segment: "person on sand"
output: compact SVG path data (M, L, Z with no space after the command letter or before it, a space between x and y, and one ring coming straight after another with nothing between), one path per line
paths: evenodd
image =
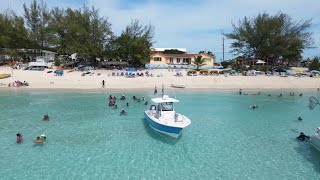
M49 117L48 114L45 114L43 118L44 121L49 121Z
M102 80L102 88L106 87L105 86L105 80Z
M16 140L17 143L21 143L23 139L22 135L19 133L17 135L17 142Z

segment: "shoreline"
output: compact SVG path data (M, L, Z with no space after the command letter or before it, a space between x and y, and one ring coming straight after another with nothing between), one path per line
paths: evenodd
M153 77L142 76L144 77L127 78L123 76L112 76L112 70L96 70L90 71L94 74L82 76L82 71L74 71L69 73L65 72L63 76L55 76L51 73L47 73L47 71L55 71L52 69L48 69L45 71L35 71L13 70L7 67L0 67L0 74L13 72L13 76L5 79L0 79L0 90L15 91L19 89L34 91L44 90L71 91L69 92L76 91L114 92L121 91L148 91L153 92L156 85L158 92L161 92L162 86L163 84L165 91L239 91L239 89L243 89L245 91L286 91L317 90L320 86L320 77L297 77L293 76L285 77L260 75L256 76L229 76L225 77L224 75L214 76L187 76L187 71L182 71L183 77L175 77L176 72L169 71L164 69L147 70L155 76ZM25 81L29 83L29 86L17 87L8 87L8 84L15 81ZM184 85L186 88L172 88L170 84ZM102 80L105 80L105 88L102 88Z

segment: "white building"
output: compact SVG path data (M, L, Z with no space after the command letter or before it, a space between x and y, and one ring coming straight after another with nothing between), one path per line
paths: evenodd
M29 67L38 67L51 68L53 64L52 61L45 57L37 57L36 60L36 62L31 62L29 63Z
M42 57L46 58L49 62L53 62L55 58L55 56L57 53L51 51L43 50L42 53Z

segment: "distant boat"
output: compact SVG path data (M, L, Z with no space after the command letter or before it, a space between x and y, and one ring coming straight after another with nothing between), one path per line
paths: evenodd
M146 121L147 121L151 128L155 129L154 130L172 137L177 138L178 138L180 134L183 129L184 128L190 125L191 123L190 119L183 115L175 112L173 104L177 102L179 102L179 100L168 97L170 96L165 95L162 97L158 98L154 98L153 97L152 102L157 104L157 106L155 105L151 105L149 110L144 111Z
M176 88L185 88L185 86L181 84L171 84L171 87Z

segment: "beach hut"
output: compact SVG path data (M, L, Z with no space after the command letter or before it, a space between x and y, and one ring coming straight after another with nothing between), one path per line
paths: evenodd
M209 71L207 70L200 70L199 75L209 75Z
M187 72L187 75L190 76L196 76L197 74L196 70L191 70Z
M219 75L219 70L212 70L208 73L211 75Z

